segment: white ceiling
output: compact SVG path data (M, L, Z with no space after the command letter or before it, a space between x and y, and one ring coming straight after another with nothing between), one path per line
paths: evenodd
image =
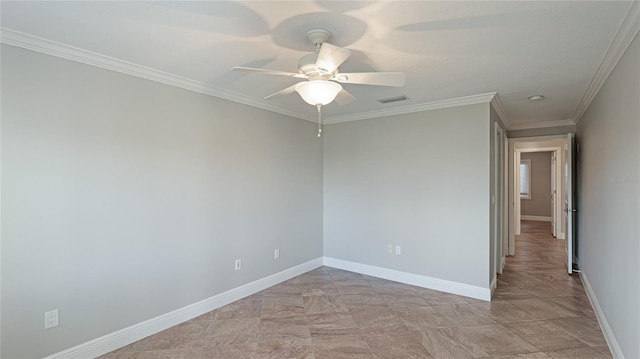
M631 4L627 1L477 1L467 2L405 1L286 1L118 2L1 1L2 42L15 44L32 43L31 48L51 48L69 44L64 54L83 52L91 58L101 58L125 73L128 66L159 77L174 75L228 98L243 99L255 105L313 120L315 109L302 101L296 93L267 102L261 99L300 80L286 77L230 72L233 66L259 67L295 72L298 58L314 49L305 39L305 31L315 27L325 28L335 36L329 42L352 50L353 55L339 68L343 72L376 71L403 71L408 75L404 88L344 85L358 99L344 107L333 103L325 106L324 113L328 119L348 118L361 113L411 106L497 91L512 128L535 127L541 124L561 124L572 120ZM411 100L383 105L376 100L405 94ZM526 98L539 94L544 95L544 101L530 102Z

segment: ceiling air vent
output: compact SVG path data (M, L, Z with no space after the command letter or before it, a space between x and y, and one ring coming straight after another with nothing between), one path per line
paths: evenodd
M409 99L406 95L402 95L402 96L393 97L389 98L381 99L378 100L379 102L385 104L395 102L404 101Z

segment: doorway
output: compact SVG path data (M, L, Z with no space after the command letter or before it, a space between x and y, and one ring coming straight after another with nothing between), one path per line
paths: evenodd
M515 236L521 234L521 219L548 220L549 233L558 239L565 239L573 241L571 234L571 215L564 215L568 208L572 207L571 202L571 183L567 184L571 178L571 174L567 172L572 168L571 161L572 157L570 149L573 138L571 134L567 136L551 136L513 139L509 139L508 163L509 167L508 191L509 201L507 253L515 256ZM550 181L548 194L550 201L546 201L548 215L542 216L531 215L523 211L521 198L532 194L531 188L520 189L528 181L520 178L520 167L523 159L530 159L528 154L546 152L549 158L544 172ZM567 260L567 270L571 273L573 254L572 244L566 248ZM527 161L524 166L532 166ZM528 167L530 172L532 167ZM528 184L532 184L531 179Z

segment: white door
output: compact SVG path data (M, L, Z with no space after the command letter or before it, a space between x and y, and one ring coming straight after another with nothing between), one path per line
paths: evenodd
M556 184L556 153L554 150L551 154L551 228L552 234L555 238L557 236L556 231L556 215L555 210L556 210L555 206Z
M504 155L503 150L504 146L503 141L503 132L496 122L494 124L495 129L494 148L494 159L495 165L494 170L494 197L492 200L494 207L494 246L495 272L501 274L505 255L502 250L503 248L504 236L503 229L504 211L503 207L504 181L503 182L504 171L503 167L504 163Z
M514 235L521 235L521 199L520 192L521 194L520 183L520 174L521 152L517 149L514 154L514 165L515 171L514 182L515 182L514 186L515 212L515 230Z
M566 154L565 174L566 184L566 188L565 209L567 226L565 247L567 256L567 270L570 275L573 271L574 243L574 237L575 233L574 228L574 215L576 211L574 207L574 161L575 161L573 149L574 149L574 134L568 134L567 139L567 143L565 148Z
M508 237L506 254L510 256L515 255L515 244L516 226L519 222L519 216L516 216L516 204L520 202L519 189L519 180L516 176L519 171L519 162L516 164L515 145L513 141L508 141L508 163L510 163L508 174L508 181L507 185L508 189Z

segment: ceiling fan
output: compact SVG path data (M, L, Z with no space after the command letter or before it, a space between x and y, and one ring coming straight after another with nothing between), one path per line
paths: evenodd
M349 50L331 44L327 42L331 37L331 33L325 29L315 28L306 32L306 37L316 48L315 52L303 56L298 62L298 73L256 68L235 67L231 70L254 72L269 75L275 75L293 77L307 80L298 83L265 97L265 99L272 99L298 92L304 101L316 107L318 111L318 138L321 134L321 107L335 100L338 104L343 105L355 100L354 96L342 87L339 83L350 84L357 84L400 87L404 86L405 80L405 74L401 72L372 72L340 73L338 67L352 54Z

